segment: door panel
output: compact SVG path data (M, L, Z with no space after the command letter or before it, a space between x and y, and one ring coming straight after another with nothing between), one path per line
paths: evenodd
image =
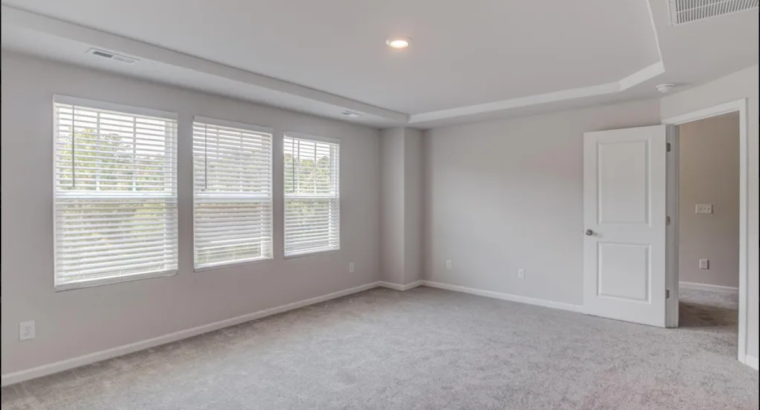
M599 161L598 165L599 185L598 189L599 199L599 207L598 212L600 224L611 223L649 223L648 179L649 175L647 167L648 141L621 142L599 143L598 148ZM624 185L626 189L617 189Z
M599 259L597 272L598 276L598 295L610 298L621 298L630 300L649 301L649 293L650 269L649 263L651 246L639 244L605 243L598 242L599 252Z
M665 236L666 222L666 130L664 126L647 127L588 133L584 134L584 217L586 233L584 247L584 305L586 313L616 319L657 326L665 326L666 258Z

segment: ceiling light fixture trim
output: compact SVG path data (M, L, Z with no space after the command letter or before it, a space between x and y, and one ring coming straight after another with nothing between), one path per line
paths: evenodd
M386 44L390 47L394 49L404 49L410 46L411 42L411 39L407 37L396 37L394 38L390 38L386 40Z

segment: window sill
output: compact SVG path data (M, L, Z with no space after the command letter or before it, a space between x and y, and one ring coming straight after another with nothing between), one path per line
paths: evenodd
M177 275L178 270L171 270L169 271L164 271L144 273L131 275L92 279L55 285L53 289L57 292L101 286L147 279Z
M272 261L273 260L272 256L267 258L261 258L231 263L200 267L194 267L194 272L201 272L217 270L228 268L240 267L240 266L252 264L257 264L265 262Z
M283 259L292 259L323 254L332 252L336 252L340 250L340 247L336 248L318 249L306 252L289 255L285 255Z

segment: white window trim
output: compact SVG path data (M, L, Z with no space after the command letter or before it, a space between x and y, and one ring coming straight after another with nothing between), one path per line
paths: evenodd
M122 112L130 114L139 115L150 116L164 119L178 121L178 114L172 112L153 109L122 104L93 100L82 98L56 94L52 97L54 103L73 105L118 112Z
M85 107L136 115L149 116L174 121L178 124L175 129L175 166L178 166L179 158L178 154L179 136L179 130L178 114L172 112L88 99L57 94L53 94L53 136L52 140L53 152L52 180L53 200L51 204L53 231L52 239L53 249L53 260L55 264L58 259L56 216L56 196L75 198L82 195L74 194L60 193L56 191L56 169L55 165L57 150L58 119L55 110L55 104L62 104ZM58 283L57 271L54 266L52 278L54 292L59 292L108 285L162 277L174 276L178 273L178 269L97 278L62 284ZM167 198L166 194L154 194L158 198ZM177 169L176 182L178 190L179 178ZM177 241L177 249L179 254L179 235ZM175 197L179 206L178 192ZM179 217L175 222L179 228Z
M283 134L283 139L289 137L304 139L336 144L340 145L342 141L338 138L332 138L320 136L304 133L292 131L285 131Z
M271 135L271 143L270 156L271 166L270 197L259 195L248 195L251 197L259 197L263 199L269 198L272 208L270 214L270 223L272 238L272 245L274 248L274 238L275 222L274 218L275 198L274 188L275 170L275 139L274 128L207 117L195 115L191 127L191 132L195 122L224 127L235 128L256 132L267 133ZM229 268L235 268L246 265L257 264L274 260L275 253L275 249L272 249L272 256L232 262L225 262L207 266L199 267L195 267L195 254L196 250L195 243L196 238L195 233L195 171L193 167L191 178L193 189L192 195L193 217L193 272L202 272L219 270ZM191 140L191 153L192 151L194 142ZM235 197L239 197L243 195L229 195Z
M340 243L337 248L330 248L322 249L324 248L311 249L307 251L299 253L291 254L283 257L283 259L294 259L303 257L320 255L324 254L328 254L332 252L337 252L341 250Z
M86 280L65 284L59 284L55 286L55 291L58 292L70 290L122 283L155 278L173 276L177 274L179 270L169 270L165 271L161 271L128 275L124 275Z
M274 134L274 129L270 127L249 124L236 122L232 121L224 120L195 115L193 118L193 122L197 122L204 123L211 125L215 125L223 127L236 128L250 131L255 132L259 132L263 133Z
M194 267L193 272L202 272L220 270L228 268L234 268L249 265L261 264L262 263L274 261L274 257L263 257L261 258L241 261L235 262L227 262L216 265L200 267Z
M339 217L339 222L338 243L337 247L321 248L310 249L306 251L285 255L286 240L285 229L285 208L288 197L284 189L286 183L283 169L282 178L282 191L283 199L282 204L283 226L282 237L283 255L283 259L292 259L331 253L340 251L342 244L342 224L340 220L343 214L341 210ZM281 143L281 148L284 148L284 140L288 137L337 144L339 148L338 185L338 207L342 210L342 205L341 184L342 182L340 161L342 156L341 139L318 136L315 135L291 131L284 131ZM319 195L301 195L305 198L319 198ZM283 160L283 168L284 166L284 149L281 149ZM292 194L291 198L297 198L300 194ZM324 195L324 199L329 199L333 197Z

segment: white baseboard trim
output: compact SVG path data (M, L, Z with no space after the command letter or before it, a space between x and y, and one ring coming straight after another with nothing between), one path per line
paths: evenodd
M0 383L2 387L45 376L86 365L166 344L231 326L304 307L356 293L364 291L381 286L380 282L374 282L368 284L276 307L188 329L149 339L93 353L16 372L0 375Z
M583 311L583 306L545 300L509 294L454 285L431 281L422 281L422 285L430 287L465 293L492 298L533 305L582 313Z
M401 291L403 291L403 285L398 284L390 282L383 281L379 281L381 282L378 282L378 286L380 287Z
M745 356L744 364L745 364L758 372L760 365L758 358L754 356L748 355Z
M683 289L694 290L708 291L721 293L732 294L738 294L738 287L731 287L714 285L698 283L688 282L679 282L679 288Z
M379 287L383 287L400 291L405 291L423 285L423 281L418 281L414 282L404 285L383 281L379 281L381 282L377 282Z

